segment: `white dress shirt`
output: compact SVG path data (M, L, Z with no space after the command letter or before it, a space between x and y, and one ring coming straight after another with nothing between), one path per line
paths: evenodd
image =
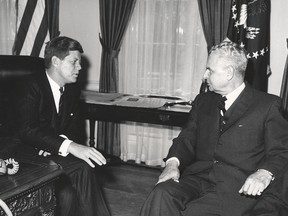
M60 87L54 80L50 78L47 72L46 73L53 95L55 104L55 106L58 114L59 110L59 102L61 94L59 90L60 88ZM65 139L61 145L59 149L59 150L58 154L65 157L70 153L67 153L68 148L72 141L68 139L68 137L64 135L59 135L64 138L66 138ZM41 149L39 153L41 155L43 154L44 156L49 155L51 154L43 151ZM41 154L41 150L42 152Z
M225 102L225 108L227 111L230 107L238 97L244 89L245 88L245 84L244 81L241 85L232 92L226 95L222 95L225 96L226 96L227 100Z

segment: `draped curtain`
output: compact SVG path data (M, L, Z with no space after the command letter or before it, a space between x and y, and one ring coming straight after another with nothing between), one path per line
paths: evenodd
M201 15L201 19L207 44L207 48L209 51L211 47L219 43L225 39L226 37L228 27L229 23L229 19L231 6L231 0L198 0L200 15Z
M219 43L225 39L226 37L228 27L229 23L229 19L231 6L231 0L198 0L199 9L204 33L207 44L207 48L208 52L211 48L211 47ZM207 91L207 84L203 82L200 88L200 93Z
M113 93L118 92L119 79L118 56L122 42L123 38L125 32L134 8L136 0L99 0L100 20L101 35L99 37L102 47L101 65L100 70L99 92L109 93ZM105 151L106 153L111 154L118 156L120 155L120 132L118 124L103 122L99 122L97 129L97 147Z
M60 35L59 26L59 0L52 0L54 1L49 0L45 0L46 6L47 17L48 27L51 39Z
M207 55L206 44L201 24L197 0L141 0L136 3L134 11L125 36L119 57L119 68L120 72L119 79L119 91L124 93L133 94L141 94L169 96L177 96L187 100L192 100L199 92L202 77L205 70ZM130 160L134 160L138 163L144 163L148 165L164 165L163 159L167 154L168 150L172 143L172 139L178 135L180 128L149 124L133 123L130 123L121 125L121 159L125 161Z
M286 62L283 75L281 90L280 92L280 96L282 99L283 113L284 117L288 120L288 56L287 54ZM287 44L287 49L288 47L288 37L286 40Z
M15 37L16 31L16 7L15 9L16 0L0 0L0 54L3 55L11 55L12 53L12 49Z

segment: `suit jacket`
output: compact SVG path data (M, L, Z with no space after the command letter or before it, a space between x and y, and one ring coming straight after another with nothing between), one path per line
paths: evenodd
M69 84L65 86L65 90L63 94L63 111L61 117L58 116L51 88L45 71L44 71L32 77L27 83L20 101L19 110L19 125L20 127L19 132L22 141L38 150L43 150L57 155L57 153L64 139L58 135L64 135L73 140L78 139L79 132L77 125L79 122L79 113L78 108L79 92L75 85L76 84Z
M19 132L23 142L33 147L29 149L25 148L26 152L33 157L30 150L36 149L37 151L42 150L52 153L47 159L61 166L65 173L57 182L56 187L56 195L61 209L73 211L73 215L101 215L106 216L110 215L94 170L84 161L77 158L72 155L66 157L58 156L58 152L61 145L64 140L60 135L64 135L74 141L78 140L80 134L78 124L81 119L79 115L78 103L79 99L79 92L75 84L69 84L65 85L65 90L63 94L63 107L61 116L58 116L56 109L52 91L47 77L45 71L43 71L30 79L24 91L20 104L20 128ZM72 186L72 191L66 192L64 188ZM58 195L59 192L64 195ZM74 189L76 190L74 195ZM76 208L71 208L76 206Z
M279 97L258 91L246 84L246 87L225 114L226 124L221 132L219 129L219 121L220 117L219 108L217 107L220 95L210 92L201 94L196 97L187 124L180 133L178 137L174 139L168 154L167 158L176 157L180 160L180 169L183 173L182 176L192 174L196 175L209 168L214 173L216 180L216 190L219 196L222 201L222 205L225 215L240 215L251 207L257 198L240 195L238 191L244 183L247 177L258 169L262 168L270 171L276 176L288 161L288 123L282 116L280 110L281 102Z

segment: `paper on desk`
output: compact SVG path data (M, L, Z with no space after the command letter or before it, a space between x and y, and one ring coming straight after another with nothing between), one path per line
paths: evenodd
M123 106L139 107L148 108L159 108L163 106L167 101L167 99L155 98L150 98L138 96L124 96L120 98L119 98L113 102L114 105Z
M93 91L82 91L81 98L82 99L86 102L89 103L93 103L109 105L114 105L113 102L118 99L123 97L126 94L118 93L101 93Z
M185 101L179 98L167 96L163 96L143 95L130 95L119 93L102 93L91 91L83 91L81 97L81 99L85 100L85 102L90 103L92 103L110 105L125 106L130 107L151 108L160 108L164 106L167 102L180 102ZM186 106L181 106L184 107Z

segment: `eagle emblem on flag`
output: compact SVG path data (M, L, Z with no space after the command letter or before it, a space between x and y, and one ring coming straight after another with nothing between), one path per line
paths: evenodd
M269 60L270 56L270 48L269 44L270 36L270 16L271 4L270 0L232 0L231 10L230 17L229 25L227 33L227 37L232 41L238 44L243 47L247 50L248 64L246 72L246 80L255 88L267 92L268 84L268 77L270 74Z

